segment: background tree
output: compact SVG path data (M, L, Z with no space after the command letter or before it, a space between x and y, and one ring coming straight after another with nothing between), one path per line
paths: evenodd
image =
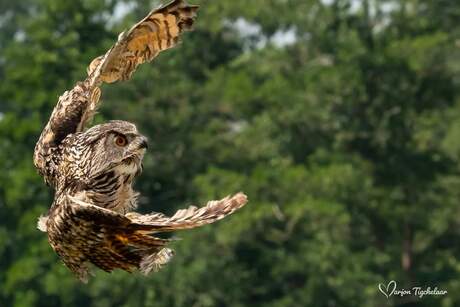
M35 229L36 217L47 210L52 198L32 166L33 146L59 95L84 75L87 63L109 47L119 32L147 13L158 1L71 1L40 0L17 3L0 2L0 75L4 78L0 86L0 282L0 303L4 306L387 306L387 299L378 291L377 284L396 279L399 287L434 286L450 291L444 297L390 298L390 305L453 306L460 304L459 264L460 254L460 176L459 74L460 66L460 5L453 1L416 0L400 1L378 0L311 0L195 1L202 5L195 32L186 35L182 45L162 55L151 65L143 65L130 82L106 87L101 117L123 119L137 123L140 130L150 137L152 145L145 160L145 170L136 187L142 192L141 210L170 213L188 203L201 201L241 190L249 194L250 205L227 221L177 236L185 238L175 244L177 255L171 264L150 278L119 272L110 275L99 272L86 286L78 283L51 252L44 235Z

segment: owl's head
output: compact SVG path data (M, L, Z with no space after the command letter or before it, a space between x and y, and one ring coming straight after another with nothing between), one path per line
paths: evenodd
M85 177L92 178L114 171L119 174L134 175L138 174L142 169L142 160L145 152L148 146L147 142L147 138L139 133L135 125L131 123L118 120L95 126L87 130L84 134L85 143L82 151L85 156L83 168L85 171Z

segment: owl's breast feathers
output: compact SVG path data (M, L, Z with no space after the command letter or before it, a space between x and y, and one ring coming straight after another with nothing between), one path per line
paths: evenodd
M85 195L85 201L103 208L109 209L117 212L123 214L136 209L137 205L137 200L139 193L133 190L132 185L134 179L137 174L135 170L132 172L124 172L117 167L96 177L90 180L86 183L84 191Z

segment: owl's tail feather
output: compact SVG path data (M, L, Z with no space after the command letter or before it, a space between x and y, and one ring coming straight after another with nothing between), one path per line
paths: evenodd
M138 232L145 233L167 232L171 231L194 228L215 222L231 214L244 206L247 202L247 196L241 192L232 196L228 196L220 200L209 201L206 206L199 208L192 206L186 209L178 210L171 218L159 213L155 213L144 215L137 215L130 218L133 226L137 229Z

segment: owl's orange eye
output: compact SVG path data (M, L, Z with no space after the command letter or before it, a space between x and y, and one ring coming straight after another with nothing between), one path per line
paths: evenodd
M127 139L126 138L126 137L119 135L115 137L115 144L120 147L125 147L128 143Z

